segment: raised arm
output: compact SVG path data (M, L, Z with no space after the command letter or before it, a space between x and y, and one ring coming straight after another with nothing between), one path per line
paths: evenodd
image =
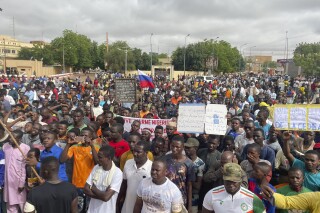
M291 154L290 150L290 146L289 142L291 138L291 134L287 131L285 131L282 136L283 140L283 152L286 158L289 160L290 164L291 165L292 165L294 160L295 160L295 157Z

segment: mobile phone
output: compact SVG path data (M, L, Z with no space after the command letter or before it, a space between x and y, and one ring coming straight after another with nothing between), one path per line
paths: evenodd
M80 143L84 143L84 137L82 136L77 136L73 139L77 142Z

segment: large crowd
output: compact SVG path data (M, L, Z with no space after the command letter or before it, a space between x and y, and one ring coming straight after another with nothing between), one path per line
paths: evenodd
M290 77L282 75L271 75L263 73L240 73L215 76L212 81L206 82L195 76L183 76L170 80L163 76L153 76L154 88L140 88L137 76L125 76L121 74L105 73L101 75L81 77L77 75L63 78L40 76L0 76L0 87L0 181L1 205L0 212L16 213L20 212L55 213L80 212L96 213L185 212L196 213L243 212L266 213L281 212L320 212L320 178L319 167L320 133L310 131L279 131L273 124L271 108L277 104L319 104L319 96L320 84L317 78ZM179 120L179 105L184 103L223 104L227 107L227 130L224 135L184 133L178 131L177 124ZM115 78L135 78L137 82L136 102L128 103L116 98ZM141 119L171 119L165 127L159 125L154 128L141 128ZM130 129L123 128L127 117L135 118Z

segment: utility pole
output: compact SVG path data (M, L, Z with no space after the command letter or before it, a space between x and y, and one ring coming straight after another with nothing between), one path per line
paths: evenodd
M288 64L289 66L288 61L288 31L286 31L286 61L285 74L288 74Z
M15 40L15 24L14 15L13 18L13 37Z
M245 43L245 44L240 45L239 52L239 63L238 61L239 65L239 73L241 70L241 48L249 43Z
M4 45L4 74L6 74L6 52L5 39L3 39Z
M185 75L185 68L186 64L185 66L186 60L186 41L187 37L191 36L190 35L189 33L186 37L185 35L184 51L184 77Z
M65 46L63 41L63 68L62 73L65 73Z
M152 71L152 39L153 33L151 33L150 36L150 51L151 49L150 53L151 61L151 66L150 70L151 76L153 74Z

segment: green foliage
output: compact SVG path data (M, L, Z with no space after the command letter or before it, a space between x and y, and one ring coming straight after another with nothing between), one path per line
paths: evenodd
M320 73L320 42L316 42L318 43L300 43L296 48L294 52L294 62L297 66L301 66L305 75L319 75Z
M205 63L208 61L212 61L213 57L218 63L218 67L213 67L220 72L233 72L239 70L239 58L242 68L244 65L244 61L239 52L236 48L231 47L229 43L225 41L219 41L209 40L205 39L205 40L194 44L190 44L185 48L178 47L172 54L172 61L174 66L176 70L184 70L184 50L185 52L185 58L186 70L195 71L206 71L212 68L212 63Z

